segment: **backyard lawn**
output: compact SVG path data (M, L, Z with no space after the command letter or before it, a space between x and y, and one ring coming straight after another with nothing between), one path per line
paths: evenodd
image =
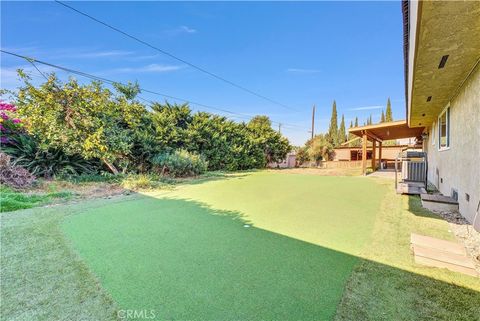
M116 320L119 310L144 311L146 318L160 320L421 320L428 318L450 320L474 320L480 317L480 280L447 271L416 266L411 259L408 240L411 231L451 239L447 223L420 209L417 199L394 195L391 181L374 178L308 175L278 171L260 171L227 175L184 183L171 190L162 190L110 199L2 213L2 319L11 320L88 320Z

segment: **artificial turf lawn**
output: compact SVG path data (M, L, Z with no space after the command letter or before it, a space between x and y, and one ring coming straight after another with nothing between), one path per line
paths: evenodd
M152 194L160 200L136 194L106 199L97 199L62 205L0 213L1 262L0 277L0 320L68 320L119 321L117 310L127 307L142 307L153 302L158 321L168 316L189 315L188 320L198 320L207 315L223 317L238 314L228 320L317 320L334 319L338 321L357 320L480 320L480 279L441 269L425 267L414 263L409 246L410 232L454 240L447 221L421 208L419 198L396 195L391 180L354 177L347 180L318 176L311 178L322 182L311 183L304 175L291 175L283 171L276 175L289 175L285 178L271 177L272 173L239 174L225 180L194 180L172 192ZM266 196L271 197L270 190L265 188L264 180L277 184L272 193L286 184L293 189L304 183L326 195L323 206L329 207L332 200L342 204L339 209L348 209L344 203L355 200L341 192L360 185L358 192L370 197L379 192L384 195L374 221L372 235L363 248L354 244L348 249L350 226L344 226L345 242L330 242L323 235L336 220L325 220L316 237L312 232L315 227L305 223L296 233L320 243L347 249L347 253L360 252L351 274L350 255L257 228L261 212L254 212L256 207L243 199L258 199L261 204ZM104 246L102 236L95 236L98 243L80 240L74 244L64 233L65 227L84 215L90 218L78 226L83 230L105 230L109 239ZM301 209L308 206L308 199L302 203L288 203L304 221L308 218ZM162 245L152 237L145 238L143 231L163 232L162 240L170 240ZM256 228L244 228L236 224L250 218ZM356 206L353 211L368 221L371 217ZM280 222L269 227L294 233ZM92 259L85 260L89 252L100 267L93 270ZM143 254L155 251L156 262ZM343 291L340 280L350 273ZM79 257L74 248L86 248ZM203 188L220 192L203 194ZM128 219L124 224L117 221L126 215ZM102 218L105 209L111 219ZM343 296L336 306L334 297ZM234 209L230 211L217 210L222 207ZM137 254L129 242L140 249ZM164 208L163 214L159 214L158 208ZM127 276L121 279L119 270ZM243 218L235 219L242 211ZM162 227L158 223L172 223ZM350 221L355 224L359 223L355 218Z
M122 309L154 310L158 320L173 319L204 320L327 320L333 318L345 284L358 260L358 256L369 239L386 189L371 180L358 177L324 177L266 172L240 174L228 178L181 186L173 191L152 194L135 200L110 204L67 217L62 227L75 249L99 278L102 285Z

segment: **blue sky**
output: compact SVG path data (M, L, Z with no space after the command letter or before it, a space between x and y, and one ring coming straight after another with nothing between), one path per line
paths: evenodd
M253 2L233 3L211 2L140 2L70 2L69 4L205 69L293 108L292 110L276 105L233 87L129 39L53 2L1 2L1 48L7 50L118 81L138 80L142 87L208 105L248 115L267 114L273 121L284 123L282 131L294 144L301 145L308 139L312 104L317 105L316 132L322 132L328 128L332 102L336 99L339 115L344 114L348 125L357 115L361 123L372 114L374 121L378 120L388 97L391 97L394 119L403 119L405 115L402 38L402 20L400 2ZM36 81L42 80L25 61L1 54L1 88L13 88L19 84L13 71L20 67L31 73ZM162 102L162 98L144 93L141 97ZM193 110L215 111L192 105ZM69 76L64 73L59 73L63 79ZM41 67L46 73L52 69Z

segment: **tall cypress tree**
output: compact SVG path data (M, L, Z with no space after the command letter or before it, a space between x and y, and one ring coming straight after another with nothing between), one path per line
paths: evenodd
M347 135L347 141L348 141L352 140L354 136L353 135L352 133L348 132ZM353 120L350 121L350 125L349 127L350 129L353 128L354 124L353 126ZM351 146L351 144L347 145L350 146Z
M391 106L390 98L388 98L387 103L386 109L385 120L386 122L390 122L393 121L393 116Z
M382 108L381 118L380 122L383 123L385 122L385 115L383 110Z
M331 119L330 123L329 132L328 130L329 138L330 142L335 146L339 145L338 144L338 119L337 114L336 101L334 100L333 102Z
M338 133L338 143L340 144L344 143L347 139L345 124L344 115L342 114L341 124L340 125Z
M358 117L356 117L355 120L355 127L358 127Z
M371 113L367 122L368 125L372 125L373 124L372 117L372 116Z

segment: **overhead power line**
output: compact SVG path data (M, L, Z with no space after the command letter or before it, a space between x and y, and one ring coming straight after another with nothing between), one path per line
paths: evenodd
M185 64L201 72L213 77L234 87L277 105L290 110L297 111L298 110L287 105L272 99L227 79L215 73L209 71L201 67L160 48L154 45L122 30L107 23L92 16L69 5L61 1L54 0L59 4L69 9L94 21L129 38L144 45L161 53Z
M117 84L123 84L120 82L116 81L77 70L43 61L37 59L1 49L0 48L0 52L26 60L28 62L40 73L42 77L48 80L48 77L37 67L35 63L41 64L50 67L72 74L75 74L89 79L98 81L112 85ZM227 113L233 116L229 117L248 119L252 119L252 116L244 114L231 111L230 110L213 106L197 102L187 99L166 94L152 90L141 87L139 91L179 101L222 112ZM304 129L303 127L298 125L292 124L284 124L290 127L295 127ZM148 102L153 105L153 102L143 98L139 97L142 101ZM271 122L278 124L278 122L272 120Z

